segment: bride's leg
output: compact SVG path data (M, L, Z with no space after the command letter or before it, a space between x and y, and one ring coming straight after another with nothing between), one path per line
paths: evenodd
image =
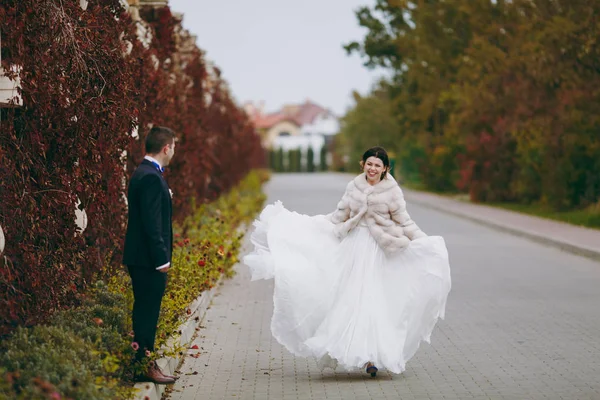
M376 377L376 374L378 370L378 368L374 366L375 365L371 362L368 362L366 365L366 372L372 376L370 377Z

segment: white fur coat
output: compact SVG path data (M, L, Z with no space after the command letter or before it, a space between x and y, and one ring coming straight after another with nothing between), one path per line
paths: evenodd
M342 198L335 211L327 216L330 221L335 224L335 233L340 238L344 237L364 219L363 223L367 225L375 240L384 251L389 254L404 248L408 246L411 240L427 236L410 217L406 210L406 203L401 189L391 175L387 174L386 178L375 185L370 185L367 181L364 173L350 181Z

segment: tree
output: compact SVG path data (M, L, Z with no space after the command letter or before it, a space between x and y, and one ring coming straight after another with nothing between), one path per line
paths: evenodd
M379 66L389 69L392 75L387 88L392 104L392 113L402 133L398 160L403 171L409 166L403 164L407 158L415 161L419 176L429 188L440 190L461 190L469 192L473 201L540 201L559 209L582 207L598 202L600 194L600 139L597 134L600 127L598 108L600 97L600 50L597 41L599 2L556 0L473 1L459 0L410 2L377 0L374 7L364 7L357 11L358 23L368 30L364 40L347 44L346 51L361 53L369 67ZM357 137L352 145L356 147L362 138ZM379 115L370 121L376 124ZM402 156L407 150L411 157Z
M393 114L393 104L384 81L378 83L369 95L363 97L356 92L353 94L355 105L342 117L340 135L345 146L351 170L357 165L363 154L368 148L379 145L390 151L398 152L403 136L399 125Z
M311 172L309 173L315 172L316 168L315 169L314 151L312 147L313 146L309 146L307 152L307 172Z
M269 162L269 168L274 171L276 170L277 161L276 156L276 151L272 149L270 149L268 150Z
M300 155L300 150L298 149L292 149L288 150L288 165L287 172L301 172Z
M328 170L327 159L327 153L328 153L326 145L323 145L320 151L320 170L322 171L326 171Z
M295 172L302 172L302 150L299 148L295 150Z
M276 168L276 172L285 172L285 166L284 153L282 148L281 147L276 151L277 157Z

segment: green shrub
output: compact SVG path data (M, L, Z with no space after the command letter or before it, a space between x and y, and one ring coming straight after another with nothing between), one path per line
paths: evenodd
M18 328L10 338L1 344L0 364L12 373L12 386L16 395L25 398L33 398L39 395L41 390L48 395L55 391L64 396L75 399L99 399L114 398L116 393L112 385L97 385L96 377L104 375L102 360L93 350L90 345L70 331L65 331L58 327L50 326L37 326L31 329Z
M94 344L97 350L113 353L120 353L129 348L130 343L126 335L131 329L128 302L127 298L121 293L111 293L107 285L100 280L92 291L92 296L84 301L81 307L59 312L54 315L51 322L53 326L59 327L73 332L83 339Z

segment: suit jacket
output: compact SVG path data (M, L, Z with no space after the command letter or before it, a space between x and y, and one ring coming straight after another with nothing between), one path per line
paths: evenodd
M153 269L171 262L173 237L172 224L172 206L169 188L161 173L154 164L145 159L135 171L130 181L128 191L128 222L124 248L123 264L130 266L136 266Z

